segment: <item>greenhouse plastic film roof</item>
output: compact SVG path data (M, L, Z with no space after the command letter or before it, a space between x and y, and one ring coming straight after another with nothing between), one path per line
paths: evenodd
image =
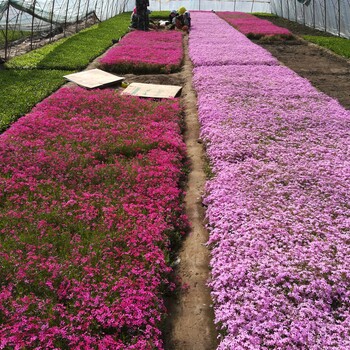
M90 0L0 0L0 29L4 29L7 22L16 27L16 29L23 30L30 28L34 17L36 21L36 25L39 26L36 30L45 29L49 23L56 25L63 25L76 22L94 14L100 19L105 19L117 14L125 7L125 1L120 2L113 0L106 1ZM6 9L9 9L8 14ZM114 13L107 13L108 11Z
M280 0L271 0L271 11L281 17L324 31L347 38L350 38L350 0L300 0L296 1Z

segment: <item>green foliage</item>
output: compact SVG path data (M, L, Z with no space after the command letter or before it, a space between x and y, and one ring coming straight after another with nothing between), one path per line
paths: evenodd
M275 18L279 17L274 14L270 13L255 12L253 13L252 14L258 17L271 17Z
M124 13L82 31L70 37L62 39L56 42L23 55L12 59L6 65L7 68L20 69L31 69L35 68L42 69L77 70L85 68L91 61L103 53L108 47L112 45L112 39L121 37L128 31L128 27L130 23L130 13Z
M0 132L4 131L10 124L29 111L40 101L52 93L65 82L63 76L72 72L68 71L58 71L36 70L0 70L0 79L1 83L0 88L0 93L1 97L0 104Z
M150 18L153 19L166 19L164 20L168 19L170 12L171 11L152 11L150 15Z
M25 38L31 35L31 32L29 31L23 31L13 30L9 30L7 35L8 37L8 41L10 42L15 41L21 38ZM5 32L6 31L2 30L0 32L0 47L3 47L5 44Z
M313 43L326 48L346 58L350 58L350 40L345 38L336 37L316 36L304 35L306 36L303 36L304 39Z
M34 69L38 67L45 58L50 55L50 53L57 49L57 47L61 46L68 38L64 38L53 43L46 45L41 48L34 50L20 56L15 57L5 64L6 68L13 69Z
M137 63L131 62L122 62L115 65L100 64L100 66L103 70L114 73L121 74L127 74L131 73L136 74L167 74L177 72L181 69L181 62L177 65L173 64L171 65L165 66L161 64Z

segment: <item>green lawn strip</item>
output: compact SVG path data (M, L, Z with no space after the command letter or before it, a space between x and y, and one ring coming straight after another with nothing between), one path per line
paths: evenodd
M124 13L82 31L70 37L62 39L56 42L12 59L6 63L6 68L17 69L48 69L71 70L80 70L86 67L90 62L108 49L112 44L112 39L119 38L127 32L130 21L130 13Z
M279 17L277 15L270 13L255 12L253 13L252 14L258 17L268 17L272 18L271 17L275 18Z
M171 11L152 11L150 15L150 19L158 19L167 20L169 16L170 12Z
M0 104L0 132L1 132L8 128L10 124L17 120L21 116L27 113L39 102L59 88L65 82L64 75L72 73L71 71L51 70L0 70L0 82L1 80L0 93L1 97Z
M7 38L8 42L12 42L17 40L20 39L29 37L31 34L31 32L29 31L23 31L13 30L9 30L7 34ZM3 47L5 44L5 39L6 33L5 35L5 30L0 30L0 47Z
M326 48L346 58L350 58L350 40L345 38L336 37L314 36L306 35L302 38L308 41L318 45Z

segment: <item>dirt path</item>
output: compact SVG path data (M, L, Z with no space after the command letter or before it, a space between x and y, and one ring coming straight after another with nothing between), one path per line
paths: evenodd
M181 97L185 110L186 131L184 136L191 165L191 170L189 175L185 200L187 214L191 223L191 232L184 242L183 246L179 254L181 261L177 270L178 276L189 286L188 290L178 295L177 300L169 305L169 315L167 327L168 331L165 335L165 350L210 350L215 349L217 344L216 337L217 336L213 321L213 313L209 291L206 284L209 274L209 251L204 245L208 239L208 233L204 227L204 210L201 204L201 198L206 178L203 170L204 162L204 153L202 145L198 142L200 126L197 117L196 95L192 87L192 66L188 56L188 44L186 39L185 61L182 74L184 84Z
M303 77L307 79L317 88L329 96L338 100L346 109L350 109L350 61L335 54L327 50L305 41L300 39L285 42L265 43L255 42L270 52L283 64L287 66ZM268 20L280 26L287 28L298 36L307 35L330 35L281 18L268 18Z
M179 263L176 273L181 279L184 284L188 285L188 289L179 294L168 297L167 304L169 315L164 326L164 341L166 350L214 350L217 346L217 334L213 321L214 317L209 289L205 286L209 276L209 250L204 246L208 239L208 233L204 226L205 214L201 202L206 176L204 172L204 152L202 144L198 142L200 126L197 115L197 98L192 86L192 66L188 54L188 37L184 39L185 51L184 65L181 72L172 74L139 75L129 74L122 75L128 83L135 82L156 84L177 85L183 86L180 99L184 109L185 117L185 132L184 136L191 167L188 177L185 200L186 210L191 226L191 231L184 241L179 254ZM97 60L87 68L97 68Z

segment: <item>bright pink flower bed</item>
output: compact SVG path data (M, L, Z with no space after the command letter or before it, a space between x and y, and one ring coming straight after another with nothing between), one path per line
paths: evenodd
M247 36L251 38L260 38L266 36L271 37L292 38L293 36L291 32L288 29L277 26L267 20L263 20L254 16L250 14L237 12L217 12L218 16L220 17L236 28L238 30Z
M163 293L172 286L168 279L172 239L179 239L187 227L181 200L182 192L179 187L185 151L178 124L180 109L178 101L156 102L118 96L113 90L93 91L64 88L38 105L30 114L24 117L0 137L0 349L163 349L159 325L164 312Z
M102 68L109 71L123 73L129 72L138 73L169 73L179 70L181 65L183 56L182 33L177 31L154 31L148 32L138 31L134 31L124 37L119 44L110 49L104 57L99 60Z

